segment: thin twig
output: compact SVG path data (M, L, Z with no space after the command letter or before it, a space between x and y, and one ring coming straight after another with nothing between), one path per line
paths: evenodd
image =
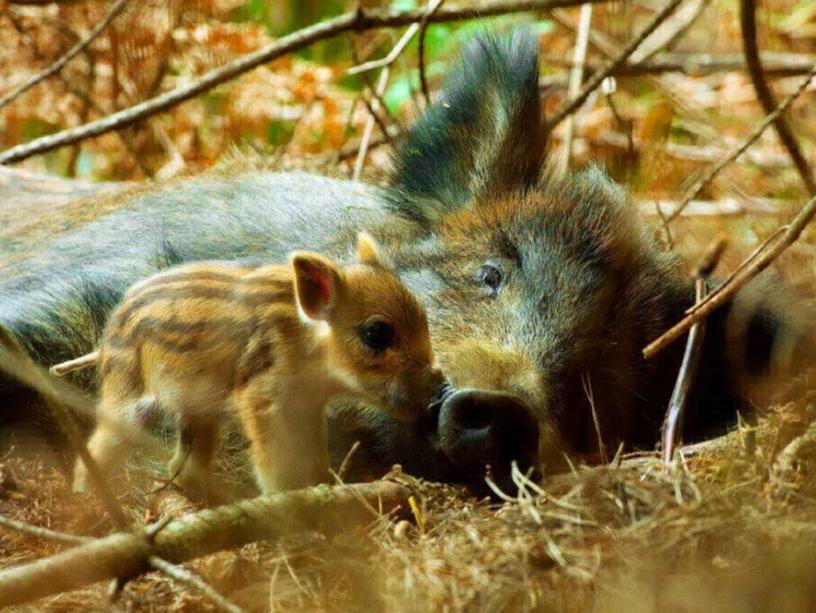
M323 40L351 31L364 31L373 29L404 26L420 21L426 9L399 11L386 11L361 8L304 28L281 38L254 52L245 55L223 66L210 71L194 81L97 120L9 148L0 154L0 164L18 161L88 138L96 136L131 125L151 115L162 112L283 55ZM450 7L439 10L428 19L429 23L446 22L520 12L545 10L582 4L582 0L494 0L475 7ZM607 0L588 0L594 2L602 2Z
M200 592L221 609L230 613L242 613L243 609L227 599L202 579L193 573L178 565L169 562L155 555L151 555L148 559L150 566L164 573L180 583L184 585Z
M431 104L430 91L428 85L426 76L425 53L425 39L427 31L429 19L443 3L445 0L434 0L429 7L419 24L418 47L418 64L421 90L426 107Z
M668 222L668 218L663 211L659 200L654 200L656 214L661 222L661 226L664 232L666 242L666 246L671 251L674 247L674 241L670 226Z
M772 243L789 229L789 225L786 224L778 228L769 236L756 248L749 255L735 270L731 272L721 284L723 286L729 283L748 266ZM697 303L685 312L688 314L695 312L701 307L703 303Z
M756 5L755 0L740 0L740 23L743 40L746 65L759 101L766 115L772 113L777 106L774 96L764 77L757 44L756 11ZM816 182L814 182L812 171L799 146L798 142L784 116L780 113L773 120L775 129L780 140L787 150L797 171L811 196L816 195Z
M354 117L358 105L363 97L362 93L355 96L349 109L345 124L343 129L341 142L336 151L333 162L329 165L333 167L338 165L342 159L345 145L352 130Z
M692 275L693 278L701 277L702 278L708 277L713 273L729 243L729 238L727 234L722 234L712 241L704 250L693 270Z
M632 56L631 60L635 63L641 63L653 57L676 42L696 21L711 0L691 0L671 17L664 22Z
M613 92L605 92L605 99L616 122L624 131L627 143L627 154L634 157L635 147L633 132L633 121L623 117L614 101Z
M646 38L680 5L683 0L671 0L641 32L618 56L607 64L604 69L593 75L586 83L580 93L562 106L552 119L548 120L546 126L546 132L550 132L564 119L582 105L590 95L601 83L607 77L624 64Z
M607 464L609 461L604 443L600 424L594 401L594 396L588 374L584 373L581 377L582 387L590 405L592 419L596 434L600 457L603 464Z
M816 63L794 92L787 96L773 112L768 115L756 126L752 132L727 155L709 169L688 191L678 206L669 216L669 221L676 219L690 202L695 199L710 182L728 165L734 161L757 140L767 127L778 117L787 110L796 99L805 91L816 74Z
M65 65L95 40L124 8L129 0L117 0L99 24L83 39L76 44L67 52L44 70L30 77L15 87L0 99L0 108L2 108L21 95L39 83L62 70Z
M351 447L341 463L337 473L338 478L341 482L345 481L349 469L354 456L361 446L360 440L356 440Z
M674 459L675 446L681 442L684 416L689 394L695 379L699 365L705 334L705 321L699 321L693 325L689 334L681 365L666 415L663 433L663 459L665 467L670 467ZM695 282L696 296L697 303L703 299L707 290L707 285L704 277L698 277Z
M393 64L420 28L420 23L412 23L385 57L355 66L348 70L347 74L351 75L363 73L374 69L382 68L376 85L373 89L374 100L370 102L366 99L366 105L369 111L369 117L366 123L354 167L352 178L356 181L361 178L375 121L384 135L388 138L388 130L379 117L379 108L387 110L387 106L384 102L383 98ZM422 18L430 18L438 6L434 6L439 0L433 0L426 8Z
M651 358L688 331L695 323L705 318L715 310L726 303L733 295L766 268L783 252L798 239L804 229L816 214L816 197L808 201L789 224L782 236L773 246L747 266L727 284L723 285L709 296L694 313L688 315L661 336L644 348L643 354L646 359Z
M55 531L16 520L12 518L0 515L0 524L6 527L22 533L46 540L75 545L88 542L90 539L86 537Z
M360 145L355 162L352 176L353 180L358 181L361 177L370 142L373 132L374 125L377 121L380 104L379 101L386 89L390 73L390 66L386 66L381 71L374 92L374 98L369 107L370 112L361 138ZM387 135L387 128L381 127L381 128Z
M593 6L589 4L583 4L581 9L573 56L573 67L570 71L568 94L568 98L575 98L579 93L584 74L583 65L586 58L587 49L593 11ZM566 174L570 168L574 136L575 124L576 113L571 113L567 120L566 131L564 138L562 163L561 170L562 174Z
M404 33L388 54L385 57L370 61L354 66L347 70L348 76L359 74L380 68L390 67L393 64L414 36L419 30L419 23L413 23Z
M61 73L57 73L56 77L70 94L75 96L102 118L108 113L101 107L84 91L75 85ZM24 30L10 10L6 16L23 43L28 47L36 60L45 62L47 58L39 48L36 41ZM139 159L128 140L122 132L115 132L124 151L136 168L146 177L151 176Z

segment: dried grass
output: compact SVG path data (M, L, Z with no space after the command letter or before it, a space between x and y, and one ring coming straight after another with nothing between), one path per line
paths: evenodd
M375 522L367 532L345 535L330 541L316 534L278 543L256 544L196 561L190 566L225 595L250 610L265 610L272 604L279 609L354 610L373 607L390 610L474 610L653 611L657 609L731 611L771 610L810 611L816 606L816 581L809 570L816 561L816 447L812 440L814 411L790 403L771 410L754 429L743 428L717 440L686 448L681 462L667 473L656 453L624 455L618 465L580 466L572 473L551 476L538 485L517 474L520 492L507 501L475 500L460 488L424 483L416 499L415 522L407 529L386 518ZM43 452L37 457L12 451L0 464L0 513L41 526L78 534L99 535L111 528L94 499L69 492L65 480ZM209 604L155 572L128 584L117 601L121 608L143 611L208 609ZM53 553L63 546L0 528L0 557L7 566ZM109 609L105 585L47 599L36 604L41 610ZM134 519L151 520L143 497L133 495L128 506Z

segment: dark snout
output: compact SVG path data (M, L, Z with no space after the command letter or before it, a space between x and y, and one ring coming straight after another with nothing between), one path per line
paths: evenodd
M484 477L489 466L492 479L506 492L514 495L515 489L511 477L511 463L516 460L522 472L538 467L538 448L539 428L533 414L519 398L504 392L476 389L463 389L447 393L439 409L438 427L440 448L461 473L464 480L481 489L485 486Z

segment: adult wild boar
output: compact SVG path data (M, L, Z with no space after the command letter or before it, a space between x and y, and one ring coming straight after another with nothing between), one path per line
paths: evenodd
M306 174L249 171L210 174L136 192L124 198L99 196L57 211L46 243L38 248L21 235L4 238L9 255L0 281L0 324L13 333L40 364L49 365L93 350L107 315L131 282L182 261L215 259L263 262L282 259L292 249L307 248L347 257L356 231L366 227L377 239L405 282L421 297L427 309L436 354L455 391L444 395L423 421L410 430L379 412L338 405L330 421L334 461L341 459L355 439L363 445L352 466L356 475L373 474L399 462L410 472L430 478L481 484L486 464L506 487L511 459L528 465L542 459L545 471L566 452L596 451L599 446L592 415L594 409L605 444L613 451L620 440L630 447L654 445L679 364L683 344L679 342L651 362L641 358L641 348L679 318L693 300L693 289L672 255L660 250L621 189L596 168L563 178L553 176L544 165L538 82L538 48L535 36L521 30L508 37L482 36L474 39L434 102L417 121L395 154L388 184L383 188ZM750 290L710 319L701 370L691 395L685 438L700 437L726 425L743 405L741 378L767 365L785 325ZM7 398L21 390L9 379L0 388Z

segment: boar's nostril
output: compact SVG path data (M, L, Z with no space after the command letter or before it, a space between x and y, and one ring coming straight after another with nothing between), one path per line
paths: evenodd
M523 471L530 467L536 467L538 448L538 424L532 413L520 399L504 392L473 389L461 389L447 395L441 406L438 422L440 446L449 459L458 467L464 480L477 487L484 486L485 467L490 466L495 480L506 489L511 488L510 465L516 460Z
M464 411L458 415L462 427L472 430L480 430L489 427L492 423L492 412L488 407L480 403L473 403Z

